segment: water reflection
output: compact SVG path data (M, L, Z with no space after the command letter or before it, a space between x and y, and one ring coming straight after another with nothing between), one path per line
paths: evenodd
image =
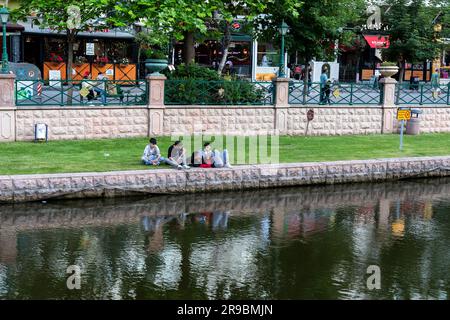
M233 193L168 196L139 199L73 201L9 206L0 206L0 298L131 299L182 298L196 299L207 298L271 298L294 299L300 298L447 299L450 288L450 278L447 274L450 266L450 178L379 184L365 184L254 191ZM66 289L66 267L76 263L82 267L82 289L76 292ZM366 287L367 266L379 265L382 272L382 290L369 291Z

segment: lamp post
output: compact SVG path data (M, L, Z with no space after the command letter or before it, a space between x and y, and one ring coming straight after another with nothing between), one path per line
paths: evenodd
M2 62L1 73L4 74L9 73L8 60L7 48L6 41L6 25L9 19L9 12L7 8L3 6L0 10L0 18L2 23L3 31L3 39L2 52Z
M284 54L285 56L284 47L284 37L286 34L289 28L287 24L286 24L283 19L282 23L278 29L278 30L281 35L281 47L280 54L279 73L279 77L282 78L286 77L284 70Z

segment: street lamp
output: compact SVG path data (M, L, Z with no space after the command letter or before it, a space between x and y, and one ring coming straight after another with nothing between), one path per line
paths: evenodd
M9 71L8 62L8 58L6 42L6 25L9 19L9 13L8 8L4 7L0 9L0 17L3 28L3 42L2 51L3 49L2 58L2 62L1 73L5 74L10 72Z
M280 56L279 73L279 77L283 78L286 76L284 70L284 37L288 31L289 30L289 26L283 20L281 25L278 28L278 30L281 35L281 45Z

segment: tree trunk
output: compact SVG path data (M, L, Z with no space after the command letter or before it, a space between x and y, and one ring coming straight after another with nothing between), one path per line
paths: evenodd
M399 79L398 82L401 83L403 82L403 80L405 72L405 67L406 63L404 59L403 61L402 59L401 64L399 75Z
M194 36L194 33L187 30L184 34L184 61L185 65L193 63L195 60Z
M228 22L226 22L226 24L224 36L224 45L222 57L218 67L218 74L221 75L225 66L225 62L226 63L229 50L229 48L231 41L230 27Z
M304 69L305 71L303 88L304 88L303 93L303 103L305 104L307 99L306 99L309 93L309 88L308 84L309 80L309 61L307 58L305 62L305 67Z

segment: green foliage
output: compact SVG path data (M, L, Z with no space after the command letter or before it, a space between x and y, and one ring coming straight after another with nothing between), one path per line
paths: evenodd
M385 67L390 66L397 66L397 63L395 62L383 62L382 61L381 66L387 66Z
M433 28L433 20L442 8L427 4L425 0L388 0L386 4L390 6L390 10L384 15L382 19L389 29L390 39L390 47L383 51L384 58L394 61L418 63L433 59L439 54L439 45L435 38L435 34ZM447 3L447 12L448 10L448 1L443 1Z
M247 81L231 80L233 81L224 80L214 81L196 80L191 78L183 80L170 80L166 83L165 90L165 95L166 103L186 105L244 105L261 104L265 102L265 89L257 86L256 84Z
M256 25L262 24L264 27L257 35L263 39L272 40L281 38L277 29L283 19L289 25L290 29L286 36L286 44L288 51L293 52L297 51L299 57L305 61L310 61L314 56L317 60L328 59L335 55L332 45L341 35L338 28L354 25L364 14L365 4L365 0L314 0L294 1L295 5L290 0L276 0L268 6L267 10L268 14L255 20ZM345 38L349 40L353 33L345 31Z
M168 79L176 80L191 79L201 80L205 80L214 81L222 79L214 70L201 66L197 64L182 64L177 66L175 71L171 72L167 70L164 72Z
M260 87L256 84L246 81L242 81L234 79L230 80L226 80L220 77L216 71L196 64L180 64L173 73L167 70L162 71L168 78L165 88L165 98L167 103L188 105L189 104L213 104L262 104L267 93L265 89Z

